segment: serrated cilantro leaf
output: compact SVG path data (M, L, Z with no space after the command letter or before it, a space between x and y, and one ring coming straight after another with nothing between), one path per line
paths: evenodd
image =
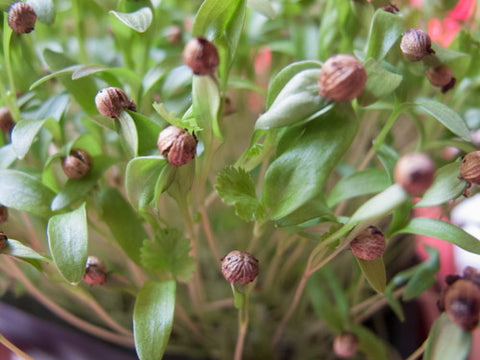
M264 216L264 210L262 205L258 199L255 192L255 186L251 177L244 169L231 166L222 170L217 176L217 183L215 187L222 200L227 204L235 207L236 213L239 217L246 221L259 220Z
M190 109L186 112L182 119L178 118L173 112L169 112L163 103L153 103L153 107L162 118L170 124L181 128L186 129L190 132L199 132L203 130L202 128L198 126L197 122Z
M160 233L157 233L154 239L148 239L144 241L141 250L141 261L143 266L151 270L158 270L170 273L179 280L184 281L188 281L192 276L195 266L195 260L188 255L191 249L189 240L185 238L179 230L175 229L162 229Z

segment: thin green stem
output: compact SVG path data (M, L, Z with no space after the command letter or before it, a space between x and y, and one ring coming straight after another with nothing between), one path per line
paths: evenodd
M383 144L384 143L387 136L400 114L404 111L406 104L400 105L398 104L398 100L395 100L395 103L394 108L381 131L377 137L374 141L373 147L374 151L377 151Z
M7 16L7 12L4 13L3 38L3 51L5 64L5 68L7 73L9 84L9 90L8 94L2 85L2 94L4 94L7 105L15 122L18 122L20 119L20 112L16 102L16 88L14 75L12 66L11 61L11 50L10 52L11 38L13 33L11 29L8 25Z
M17 347L7 339L1 334L0 335L0 343L2 344L19 357L24 360L35 360Z
M78 42L79 53L80 63L86 64L88 60L85 43L85 22L83 18L82 10L82 6L83 2L79 0L72 1L72 6L74 14L76 31L76 35Z
M243 296L242 306L238 310L238 335L237 340L234 357L234 360L241 360L243 352L245 340L249 322L248 305L249 293L247 289ZM234 292L237 290L233 289L235 285L231 285Z

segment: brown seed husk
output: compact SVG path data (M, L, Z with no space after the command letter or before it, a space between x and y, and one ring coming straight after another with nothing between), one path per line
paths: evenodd
M411 61L421 61L425 56L436 53L431 47L431 39L429 35L424 31L420 29L412 28L405 32L402 38L400 46L403 56L407 59Z
M192 160L196 153L197 140L195 136L190 134L185 130L175 126L169 126L160 133L157 142L157 146L161 154L167 157L168 162L175 167L183 166Z
M8 12L8 24L14 32L22 34L23 33L29 33L34 30L35 25L37 18L36 14L32 6L23 2L19 1L10 5Z
M9 134L10 134L15 124L14 120L8 107L5 106L1 106L3 107L0 107L0 128L4 133Z
M84 282L90 285L101 285L105 284L106 280L107 273L106 272L106 268L104 262L97 257L93 256L89 256L87 259L84 276L83 277Z
M435 172L435 165L432 159L427 155L423 153L411 153L403 156L399 159L394 169L394 181L399 184L411 195L422 195L433 183Z
M85 177L89 173L93 166L93 160L89 153L84 150L78 149L73 149L67 157L63 158L62 163L62 167L64 172L68 178L75 179L79 179Z
M358 347L358 340L357 336L351 333L343 333L336 336L333 343L333 348L335 355L341 358L349 358L356 354Z
M95 101L97 109L101 114L112 118L116 118L120 115L121 111L126 110L136 111L136 106L132 100L128 98L124 91L122 89L114 87L108 87L110 88L101 89L95 97Z
M199 75L210 75L214 73L219 64L219 55L216 46L208 40L202 37L195 37L188 41L184 49L182 54L184 62L192 69L194 74Z
M7 247L8 243L8 238L4 232L2 231L0 231L0 250L2 250Z
M0 224L1 224L5 223L8 219L8 208L2 205L0 205Z
M480 151L475 151L469 153L464 156L460 165L460 174L459 178L464 180L470 183L480 184Z
M468 331L472 330L477 327L479 321L480 311L480 288L472 281L465 279L461 279L454 282L446 291L444 299L444 304L445 310L451 319L462 328Z
M226 280L232 283L240 282L243 286L253 281L257 277L259 270L258 261L252 254L245 252L237 250L233 250L221 259L222 265L222 273Z
M386 242L385 237L383 233L377 226L371 225L359 234L355 239L351 241L350 248L354 256L360 259L369 261L374 260L380 257L384 253L386 246Z
M319 95L327 99L335 101L349 101L359 96L362 92L365 86L367 79L367 74L362 64L354 57L350 55L339 54L331 57L324 63L320 72L319 79Z

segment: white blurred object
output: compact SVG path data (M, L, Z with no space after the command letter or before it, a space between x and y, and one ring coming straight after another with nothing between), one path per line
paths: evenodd
M470 234L480 240L480 193L470 198L464 200L453 209L451 213L451 222L460 227ZM471 266L480 270L480 255L471 253L457 246L454 246L454 259L457 273L462 273L464 268L467 266Z

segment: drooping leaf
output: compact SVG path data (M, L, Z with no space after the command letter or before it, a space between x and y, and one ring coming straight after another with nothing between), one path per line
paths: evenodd
M383 171L375 168L371 168L360 172L356 172L348 176L341 179L332 190L328 197L327 202L328 206L333 206L345 200L359 196L375 193L385 190L390 185L390 181L387 174Z
M386 274L384 262L382 257L372 260L364 260L356 258L362 271L362 272L374 290L381 294L385 293L386 285Z
M53 216L49 221L47 229L49 247L53 260L63 277L70 283L77 283L82 279L88 254L88 233L86 207L84 202L79 208L71 212Z
M83 199L95 186L108 168L117 161L117 160L103 155L93 156L93 166L91 171L85 176L79 179L69 179L64 186L54 198L51 204L51 211L57 211L63 209Z
M15 258L25 261L29 263L40 271L41 269L41 262L51 262L51 260L39 254L35 251L29 247L24 245L20 241L8 238L7 247L2 250L1 254L9 255Z
M14 149L12 144L8 144L3 146L0 148L0 169L5 169L9 167L17 160L17 155Z
M454 225L438 219L424 218L419 217L410 220L404 228L396 232L399 233L410 233L429 236L447 241L475 254L480 254L480 240L467 233L462 229Z
M144 267L153 270L160 270L171 274L181 281L188 281L192 276L195 269L195 259L189 256L191 249L189 240L185 238L181 232L176 229L164 229L156 233L155 239L148 239L144 241L141 250L141 262Z
M140 264L140 249L144 240L148 237L144 228L134 209L130 205L122 196L117 189L111 188L106 188L101 191L99 195L99 203L101 210L101 217L109 228L115 239L120 246L131 259L138 264Z
M285 126L299 122L316 119L322 114L331 109L334 105L328 100L319 96L319 89L318 80L320 69L308 69L302 71L291 78L275 99L267 111L258 118L255 127L257 129L267 129Z
M156 181L165 167L168 163L166 159L160 156L151 156L147 157L137 157L131 160L130 161L127 166L125 179L127 196L130 202L135 209L141 209L148 205L153 201L154 197Z
M446 105L437 101L430 99L422 98L424 99L417 99L415 102L419 110L432 116L444 125L448 129L466 141L470 141L470 132L463 118L455 111Z
M246 171L241 168L227 167L220 172L217 176L217 184L214 186L223 201L230 206L235 206L236 214L245 221L260 220L264 214L264 211L262 205L258 199L255 192L255 186L251 177Z
M466 182L458 178L459 174L459 163L454 162L446 165L436 171L434 182L430 188L426 191L419 202L415 204L415 207L423 207L439 205L456 198L461 195L465 188Z
M375 13L372 21L369 35L366 50L366 59L372 57L378 61L382 60L397 41L401 35L404 28L404 19L400 17L385 11L382 9L378 9Z
M309 122L304 127L295 127L286 132L280 140L278 147L276 159L271 163L266 171L263 188L262 202L266 209L268 219L277 220L288 215L313 199L318 198L323 192L323 187L329 175L350 144L356 131L357 125L355 117L347 104L342 104L319 119Z
M116 17L124 24L128 27L140 33L147 31L151 24L153 19L153 15L152 10L148 7L143 7L131 13L117 12L119 11L110 10L110 13Z
M151 281L144 284L137 296L134 309L133 321L134 325L134 336L136 352L140 360L161 360L165 351L172 330L175 305L175 301L176 283L172 279L164 282L155 282Z
M423 360L448 360L452 359L465 360L468 358L472 344L472 333L462 329L453 322L446 313L442 313L436 320L429 334Z
M20 171L6 169L8 170L0 170L0 203L8 207L21 211L28 212L41 217L47 218L51 215L50 208L50 204L55 194L52 190L47 187L34 177Z

